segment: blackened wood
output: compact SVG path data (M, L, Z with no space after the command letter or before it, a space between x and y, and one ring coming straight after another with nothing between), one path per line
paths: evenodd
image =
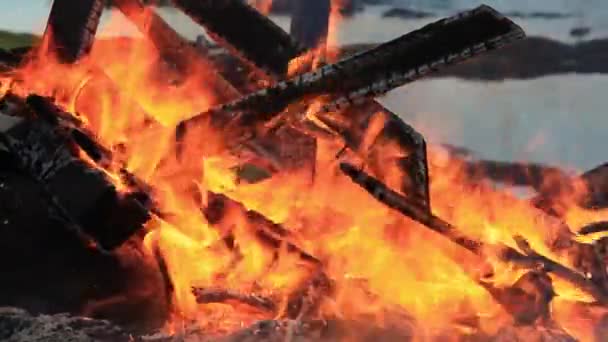
M74 129L70 126L59 125L59 118L68 114L55 114L61 110L38 97L32 97L29 103L36 104L28 108L40 114L36 117L24 118L19 123L0 133L4 145L15 157L21 169L39 182L66 222L72 224L75 232L91 238L103 248L110 250L115 248L141 229L150 216L145 204L140 200L146 196L136 192L119 192L104 170L79 158L79 148L89 153L92 159L96 156L103 156L102 150L98 149L92 138L84 139L87 135L81 131L80 139L74 139ZM78 142L88 142L79 146Z
M276 303L272 300L259 295L242 293L221 288L193 288L193 293L196 297L197 303L201 304L216 303L227 303L234 302L238 304L244 304L260 310L267 311L271 313L275 313L277 309Z
M297 253L302 260L317 266L321 265L321 261L296 245L288 229L270 220L263 215L255 211L246 209L244 205L222 194L207 192L207 203L206 207L202 208L204 214L209 223L216 226L220 226L226 224L230 226L230 218L226 214L231 210L238 210L246 219L255 231L259 241L272 248L278 253L279 249L284 246L288 252Z
M141 0L115 0L114 4L138 29L143 34L151 40L164 58L169 62L174 64L178 70L185 74L192 72L203 73L206 82L202 85L212 89L217 104L236 99L240 96L239 92L221 75L216 71L216 67L208 60L208 56L205 56L193 46L177 32L160 16L153 10L145 6Z
M196 22L205 27L213 39L268 75L285 75L287 71L289 62L294 58L301 54L302 50L281 28L255 9L242 0L173 0L174 4Z
M603 232L608 232L608 221L603 221L599 222L596 222L585 226L579 229L578 233L581 234L585 235Z
M405 195L411 200L426 208L430 208L429 174L427 158L426 143L424 137L411 126L405 122L396 114L390 111L375 101L368 101L360 106L350 108L340 114L352 122L349 129L341 131L349 147L365 156L366 163L380 179L397 173L402 175L400 184L391 184L400 192ZM382 153L400 153L399 158L392 163L385 163ZM374 131L379 123L382 127L378 132ZM391 151L396 146L400 151ZM362 118L368 116L367 120ZM392 145L390 149L386 147Z
M340 169L358 185L362 187L380 202L446 237L453 242L474 253L481 256L492 249L502 261L507 262L519 267L530 269L536 269L540 266L543 271L552 273L592 296L597 302L604 305L608 304L608 292L594 283L578 272L567 267L534 251L526 240L522 237L516 236L515 240L523 253L505 245L490 246L482 241L475 240L465 235L456 227L444 220L423 209L403 196L388 188L384 184L348 163L340 163Z
M375 164L374 173L379 176L387 173L398 172L404 175L398 188L403 193L411 197L426 207L430 206L428 169L426 151L426 143L422 135L402 120L398 116L375 101L370 100L359 106L335 113L331 113L325 121L320 114L317 118L323 121L328 126L333 126L335 131L341 135L348 147L365 155L368 164L374 164L374 150L378 154L388 142L396 142L404 156L395 165ZM294 39L309 49L324 49L328 35L331 7L331 0L310 0L308 1L297 1L293 4L291 28L291 34ZM380 132L374 132L376 120L381 120L383 126ZM371 146L364 146L368 140L372 140ZM334 116L340 116L338 121ZM329 121L336 122L334 126Z
M472 239L464 235L454 226L433 214L425 208L390 189L381 182L350 164L346 163L341 163L340 168L342 172L353 180L357 184L362 187L381 202L429 228L443 235L455 243L476 254L482 253L483 243Z
M13 306L23 308L35 314L51 314L61 312L69 312L75 315L86 313L90 317L104 317L136 329L158 328L166 317L169 307L164 306L162 286L155 265L145 260L142 244L135 248L122 246L109 255L82 243L55 213L46 193L37 181L17 170L9 171L1 167L0 177L0 306ZM127 252L137 248L138 252Z
M88 53L92 47L99 22L104 6L104 0L81 0L77 1L69 0L54 0L49 17L45 35L47 39L50 39L50 48L55 52L62 62L69 63L75 62L80 58Z
M338 62L298 76L253 93L233 102L210 110L181 123L182 129L210 116L221 118L217 121L230 122L235 115L230 113L241 112L239 119L248 125L270 119L282 111L290 104L324 94L331 94L332 100L321 108L319 112L330 112L343 109L356 102L377 96L424 76L430 72L490 50L500 47L513 40L522 38L524 34L521 28L489 7L483 5L477 9L438 21L370 50Z
M537 271L529 271L523 275L511 286L504 288L500 288L488 282L479 282L491 295L514 319L517 324L526 325L532 325L540 321L548 321L550 318L550 304L555 295L551 278L545 273Z
M473 178L479 177L488 178L498 182L519 186L529 186L537 190L541 190L549 181L557 181L561 182L570 180L570 176L565 171L553 166L535 163L523 163L487 160L474 160L466 163L465 172Z
M329 23L331 8L331 0L308 0L306 1L295 1L292 8L290 33L293 38L308 49L313 49L317 47L322 48L327 38L329 27Z
M608 207L608 163L597 166L581 175L581 179L585 182L588 192L587 196L581 200L581 205L586 208L595 209L602 209Z

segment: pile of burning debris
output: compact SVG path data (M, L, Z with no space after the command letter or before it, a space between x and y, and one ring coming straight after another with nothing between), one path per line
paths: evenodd
M465 341L562 341L607 339L608 278L602 209L608 205L605 166L576 177L555 168L477 160L459 149L434 146L427 147L423 136L373 99L435 71L524 37L522 29L486 5L436 22L377 47L336 61L336 52L329 44L330 5L308 0L296 7L291 36L241 0L174 0L174 4L201 26L228 52L218 55L185 40L141 0L114 0L114 4L142 32L144 39L95 39L104 0L55 0L43 40L34 49L2 53L2 97L0 118L0 250L2 274L0 294L0 339L12 341L214 341L408 340ZM534 187L539 194L530 202L497 188L494 182Z

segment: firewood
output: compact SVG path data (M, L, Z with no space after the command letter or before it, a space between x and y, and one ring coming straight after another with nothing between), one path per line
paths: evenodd
M365 52L338 62L298 76L253 93L231 103L209 110L181 123L181 129L185 130L192 124L215 117L225 124L234 121L235 116L242 122L248 125L265 121L275 116L291 104L309 97L331 94L333 99L317 112L331 112L348 107L352 103L383 94L395 88L415 80L436 69L464 60L482 52L500 47L512 40L521 38L524 34L519 27L487 6L483 6L476 9L429 25ZM242 115L233 114L242 111Z
M529 186L539 193L532 201L538 208L556 216L561 216L562 210L559 203L561 198L567 198L574 199L579 206L588 209L602 209L608 207L608 200L606 195L608 187L607 164L600 165L577 176L555 166L536 163L496 161L490 160L464 160L464 172L472 179L481 177L490 179L494 181L517 186ZM574 183L579 181L583 182L587 193L578 193Z
M95 139L76 127L73 123L62 119L70 116L51 103L48 99L32 96L28 101L23 117L2 117L13 122L0 133L0 138L6 149L14 155L19 167L42 185L56 212L74 231L85 239L93 239L101 248L111 250L121 244L142 228L143 224L149 219L149 198L145 192L135 191L119 192L111 179L106 175L106 171L79 157L80 150L86 153L93 162L102 162L106 157L107 151L97 144Z
M454 226L433 214L425 208L388 188L381 182L358 169L354 166L347 163L340 163L340 170L354 181L358 185L362 187L378 200L382 203L446 237L455 243L475 254L481 254L483 246L482 242L472 239L463 234Z
M347 147L361 155L368 165L373 165L374 174L382 180L382 176L387 173L392 174L396 170L403 175L401 183L396 186L403 194L407 194L426 207L430 207L426 145L424 137L395 114L376 101L370 100L359 106L325 116L321 115L316 117L326 125L331 127L341 136ZM331 5L329 0L295 1L292 15L291 30L291 35L309 49L325 49L329 27ZM397 162L389 164L382 162L382 152L387 151L386 146L392 143L399 147L401 155ZM329 121L338 123L333 125Z
M402 175L397 184L389 184L392 188L396 189L411 200L418 203L424 207L430 208L429 175L427 159L426 144L424 137L412 127L405 122L396 114L390 111L375 101L368 101L361 105L344 111L330 114L334 118L339 117L338 122L345 122L342 126L334 126L334 130L343 138L346 146L360 156L365 163L376 177L385 182L389 180L395 174ZM324 120L325 115L318 118ZM387 162L387 157L391 158Z
M466 168L465 171L471 178L480 177L488 178L497 182L518 186L529 186L538 191L543 191L543 188L550 188L555 190L555 186L566 185L565 183L570 180L570 175L562 169L553 166L535 163L518 163L488 160L473 160L465 164Z
M584 235L588 235L597 233L608 232L608 221L599 221L601 222L596 222L586 225L578 230L578 234Z
M261 79L268 78L272 79L276 75L285 75L290 61L304 51L276 24L243 1L239 0L206 1L190 0L173 0L174 4L196 22L203 26L214 40L252 66L254 70L262 71L258 74Z
M187 74L192 71L199 73L204 73L205 85L214 89L212 93L216 96L219 104L225 102L236 99L240 96L239 92L221 75L215 70L217 69L210 61L207 56L203 56L201 52L197 51L190 43L182 37L168 24L157 14L151 9L146 7L141 0L115 0L114 4L138 29L143 34L151 40L165 59L174 64L182 73Z
M541 320L546 321L550 320L550 303L555 295L551 280L545 273L537 271L531 271L526 273L521 277L511 286L504 288L498 288L489 282L479 281L478 283L486 289L492 296L513 318L516 324L531 325L536 323Z
M481 256L491 248L495 250L500 260L510 263L516 266L528 269L536 269L540 268L544 271L549 272L562 279L569 282L592 297L599 303L608 306L608 293L581 274L569 268L534 251L522 237L516 237L516 241L523 253L505 245L489 246L480 241L468 237L451 224L416 205L403 196L390 189L379 181L353 166L347 163L341 163L340 167L343 172L380 202L427 227L477 255Z
M104 6L104 0L84 0L80 1L64 0L54 0L49 17L47 27L44 35L51 52L56 54L63 63L73 63L89 52L92 46L99 22Z
M276 303L272 300L259 295L242 293L221 288L193 288L192 291L196 298L198 304L216 303L224 303L235 302L238 304L244 304L254 308L272 313L276 312L277 308Z
M270 220L263 215L255 211L246 209L244 205L224 195L211 192L207 192L206 207L202 208L204 214L210 224L217 226L231 226L230 217L226 217L226 213L230 210L235 210L245 217L255 232L260 242L275 250L277 258L280 247L286 247L288 252L297 253L303 261L315 266L321 265L321 261L299 247L297 245L288 229Z

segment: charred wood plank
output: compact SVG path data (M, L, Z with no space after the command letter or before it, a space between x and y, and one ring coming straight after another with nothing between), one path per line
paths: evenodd
M513 40L522 38L524 34L521 28L488 6L482 6L477 9L435 22L375 48L338 62L298 76L253 93L233 102L210 110L181 123L182 129L209 116L218 118L218 122L230 122L236 117L249 125L267 120L281 112L290 104L311 97L330 94L332 99L319 110L319 112L330 112L343 109L354 103L377 96L424 76L430 72L451 64L465 60L473 56L502 46Z
M370 100L359 106L326 115L319 115L318 119L331 128L343 138L346 146L362 157L366 164L379 179L386 182L396 173L402 175L397 184L388 184L391 188L396 189L409 198L427 208L430 208L429 178L426 145L424 137L412 127L406 123L396 114L390 111L377 102Z
M227 303L234 302L240 304L244 304L263 311L267 311L273 313L278 309L276 303L272 300L259 295L241 293L239 292L221 288L193 288L192 290L198 304L219 303Z
M475 160L467 162L465 171L471 178L481 177L488 178L494 181L517 186L529 186L540 192L548 181L558 181L561 183L570 179L569 175L561 169L553 166L535 163L523 163L488 160Z
M143 34L150 39L157 48L160 53L166 60L175 65L178 70L183 73L195 72L201 74L205 80L205 85L212 89L218 103L221 103L236 99L240 96L239 92L225 79L215 70L217 69L206 56L201 53L177 32L161 17L152 9L146 7L142 0L115 0L113 3L138 29Z
M482 254L483 243L479 241L472 239L463 234L455 227L446 221L434 215L429 211L405 197L390 189L381 182L350 164L346 163L340 163L340 170L357 184L363 188L382 203L446 237L455 243L476 254Z
M79 1L65 0L54 0L49 17L47 27L45 33L45 38L49 44L49 48L59 57L59 60L65 63L73 63L89 52L93 44L95 35L98 27L100 18L104 7L104 0L83 0Z
M491 248L495 249L497 255L502 261L507 262L519 267L530 269L536 269L540 267L543 271L550 272L589 294L599 303L603 305L608 304L608 292L594 283L578 272L567 267L534 251L523 237L514 237L522 253L506 245L490 246L482 242L466 236L455 226L412 203L408 199L385 186L384 184L348 163L341 163L340 168L343 173L352 179L354 183L360 186L382 203L430 229L444 236L450 240L477 255L481 256Z
M213 39L254 67L268 75L285 75L290 61L302 53L302 49L279 27L268 18L249 5L245 1L237 0L173 0L174 4L196 22L204 27Z
M403 193L408 195L426 207L430 206L428 169L426 151L426 143L423 136L393 113L377 102L369 99L363 105L335 113L331 113L326 119L321 115L317 117L327 126L333 128L344 140L347 146L363 155L368 164L373 165L374 173L382 179L381 175L394 172L396 166L399 173L404 174L401 183L395 186ZM291 28L291 36L309 49L320 49L325 48L329 27L331 4L330 0L311 0L309 1L297 1L293 4ZM397 161L397 165L382 163L378 155L389 142L395 142L403 156ZM382 128L378 127L380 120Z
M591 209L599 209L608 208L608 163L598 166L582 174L580 177L585 184L588 191L587 196L581 200L581 206Z
M510 286L505 288L499 288L488 282L477 282L489 292L491 296L509 312L517 324L524 325L532 325L538 322L542 323L550 320L550 304L555 295L551 278L544 272L534 270L526 273Z
M601 222L596 222L585 226L581 228L578 230L578 234L587 235L599 233L608 232L608 221L599 221Z
M202 209L203 213L210 224L218 226L223 225L230 226L230 222L225 222L231 219L226 215L229 210L236 210L241 213L252 226L260 242L274 249L277 254L280 247L285 246L288 252L297 253L302 260L316 266L321 265L321 261L296 245L288 229L272 221L256 211L246 209L244 205L222 194L207 192L207 206Z
M112 250L121 244L142 228L149 218L148 202L149 198L146 193L137 190L120 192L104 170L95 165L94 161L103 159L105 151L85 132L76 129L71 125L62 123L60 118L70 116L53 105L46 99L32 95L27 102L29 114L25 117L3 117L10 120L13 124L5 126L0 135L1 140L6 149L12 153L22 170L40 183L64 220L78 233L93 240L103 249ZM93 162L82 160L81 152L87 153Z

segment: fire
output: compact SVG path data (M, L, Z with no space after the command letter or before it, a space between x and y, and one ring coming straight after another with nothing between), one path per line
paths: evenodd
M10 90L20 94L37 93L55 96L57 102L79 115L104 145L112 148L119 162L153 186L155 199L167 217L150 221L145 242L150 249L158 249L165 260L175 289L173 300L177 317L221 330L260 318L272 318L265 314L240 311L224 304L198 304L191 287L221 287L237 291L262 293L271 297L283 297L314 272L293 253L281 247L276 261L274 252L259 242L242 211L229 209L222 224L212 225L201 211L207 191L223 194L291 229L299 246L321 260L325 271L335 284L335 290L321 305L323 315L351 320L374 318L379 325L387 324L396 313L405 312L417 326L429 335L466 317L479 316L484 331L493 331L510 318L471 275L480 261L447 240L382 205L340 173L335 155L341 147L338 141L319 141L314 184L299 174L284 172L256 184L238 184L232 169L237 163L210 127L202 127L196 141L185 141L184 145L202 147L189 150L186 156L176 157L173 131L178 122L213 105L216 101L196 72L191 72L185 79L163 65L155 48L146 40L107 39L97 41L90 55L75 65L65 66L45 54L35 55L11 77ZM432 210L473 237L492 243L502 243L515 247L513 235L524 235L538 252L569 265L569 258L549 249L550 241L560 234L559 227L549 221L527 202L487 184L474 183L464 175L459 161L444 157L440 150L430 149ZM576 309L567 303L587 300L569 285L555 282L559 298L555 316L574 335L586 337L588 327L570 320L570 313ZM566 221L576 227L608 216L605 212L585 212L569 203ZM497 263L494 284L513 284L521 274ZM230 230L241 254L236 256L223 240ZM333 32L339 19L339 10L333 10ZM177 318L169 325L178 330L179 322ZM111 22L104 30L120 29ZM385 179L396 179L401 176L388 174ZM400 324L409 324L399 316Z
M272 8L273 0L250 0L249 3L259 11L262 13L267 15L270 12Z

